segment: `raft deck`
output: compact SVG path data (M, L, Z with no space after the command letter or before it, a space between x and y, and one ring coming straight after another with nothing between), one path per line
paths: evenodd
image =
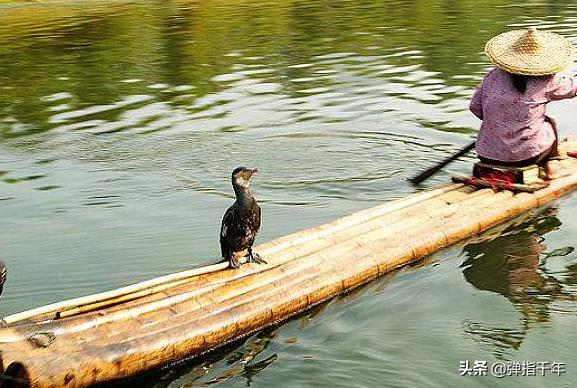
M156 279L123 289L50 306L6 317L4 327L0 329L0 371L4 369L6 379L0 381L0 387L81 387L125 378L204 353L281 321L436 251L545 204L577 188L577 159L567 159L562 162L572 174L554 181L545 189L532 193L495 192L491 189L474 190L461 184L452 184L419 193L341 218L333 222L283 237L260 245L255 248L269 264L265 265L246 264L238 270L228 269L202 274L195 270Z

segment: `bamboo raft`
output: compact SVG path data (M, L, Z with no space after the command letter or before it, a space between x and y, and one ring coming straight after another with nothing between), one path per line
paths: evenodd
M561 161L572 174L554 181L546 188L533 193L494 192L490 189L475 189L459 184L451 184L425 191L370 209L358 212L330 223L283 237L254 247L269 265L246 264L238 270L226 269L227 263L165 276L116 290L46 306L4 318L0 330L0 387L80 387L122 379L204 353L281 321L436 251L548 203L577 187L577 160L570 158ZM574 149L577 145L565 143Z

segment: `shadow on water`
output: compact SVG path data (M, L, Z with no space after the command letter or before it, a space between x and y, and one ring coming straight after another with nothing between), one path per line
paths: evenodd
M466 245L464 249L467 259L461 264L464 278L478 290L501 294L513 304L520 314L519 323L514 327L502 327L488 323L465 320L462 327L466 334L475 340L490 345L495 356L501 359L508 358L510 351L518 350L531 329L550 322L552 305L560 301L577 301L576 295L566 288L574 283L571 279L577 278L577 265L568 266L569 279L564 281L547 273L547 261L558 257L570 255L576 249L570 246L558 248L548 253L544 235L561 227L561 222L556 216L556 208L548 208L537 218L502 230L498 236L490 240Z

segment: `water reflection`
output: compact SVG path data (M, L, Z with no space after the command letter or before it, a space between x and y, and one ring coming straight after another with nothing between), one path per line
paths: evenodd
M485 65L479 62L479 49L485 37L478 34L461 34L462 27L469 26L473 18L464 9L442 26L423 26L422 21L446 10L445 2L396 1L385 5L373 2L335 7L332 1L286 1L250 2L250 7L218 5L211 2L178 1L160 5L154 2L111 2L108 6L98 3L81 9L59 4L60 13L36 5L6 9L0 17L0 82L3 92L0 98L0 140L58 129L62 131L93 130L105 133L136 130L140 133L173 129L176 124L193 120L206 129L242 130L310 121L341 122L364 115L392 112L415 115L415 121L450 129L468 127L450 114L458 105L450 101L463 99L470 92L462 86L472 86L477 79L453 79L463 75L461 62L472 64L467 74L481 73ZM252 115L251 121L244 120L239 108ZM441 105L425 114L423 105ZM460 60L452 59L457 44Z
M133 132L144 134L175 130L184 123L194 124L195 130L240 131L311 122L329 124L367 118L377 121L389 120L402 115L416 126L446 131L471 132L471 122L458 114L466 110L466 98L487 66L480 49L487 38L502 30L504 23L513 22L517 26L537 24L546 29L563 25L565 36L575 35L575 28L564 23L555 1L545 1L525 9L522 19L506 0L496 0L480 5L470 0L398 0L386 2L363 1L336 6L329 0L243 1L251 6L211 1L201 2L182 0L173 2L133 1L99 1L78 7L63 1L49 7L35 4L0 9L0 140L52 131ZM552 15L545 20L536 19L540 14Z
M574 247L563 247L547 252L544 235L560 227L562 222L556 217L556 208L549 208L540 216L523 224L500 230L498 236L488 241L483 241L465 246L467 258L461 265L465 279L477 289L500 294L507 298L521 314L517 327L502 327L489 323L475 322L468 320L464 321L464 331L478 341L492 345L495 356L506 359L510 351L519 349L529 331L534 327L550 322L554 303L562 301L577 301L576 294L566 287L571 284L547 273L547 260L568 255L574 251ZM577 266L568 266L566 274L570 277L576 275Z

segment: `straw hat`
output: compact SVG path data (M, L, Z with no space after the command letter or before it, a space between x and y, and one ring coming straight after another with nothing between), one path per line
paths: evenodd
M549 32L539 31L534 28L526 30L515 30L497 35L487 42L485 46L485 52L493 65L501 69L511 73L532 76L540 76L554 74L564 69L573 61L574 49L572 43L560 35Z

